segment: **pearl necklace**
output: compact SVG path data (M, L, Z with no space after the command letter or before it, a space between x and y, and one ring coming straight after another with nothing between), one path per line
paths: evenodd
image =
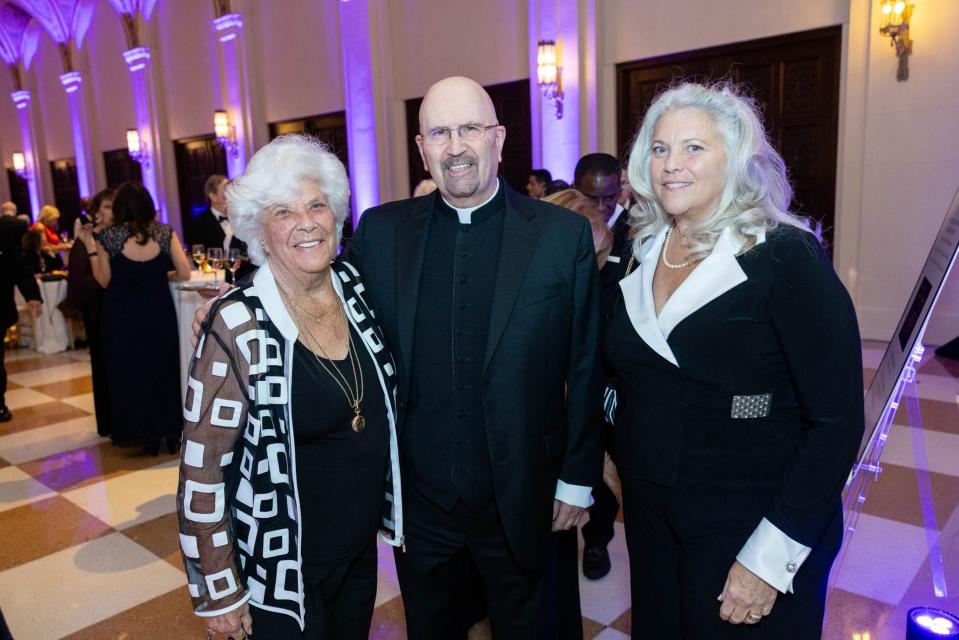
M702 259L703 258L698 258L691 260L688 259L680 264L673 264L668 261L666 257L672 230L676 225L675 220L667 231L664 242L663 248L661 254L661 262L668 268L676 270L685 268Z

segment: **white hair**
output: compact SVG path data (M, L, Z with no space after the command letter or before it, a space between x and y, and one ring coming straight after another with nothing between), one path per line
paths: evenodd
M226 186L226 196L231 224L236 237L245 242L252 262L261 266L268 257L261 240L263 229L262 213L273 205L290 202L295 199L303 180L312 180L318 183L320 190L326 198L335 219L338 244L342 235L342 228L349 211L350 187L345 167L326 145L314 137L304 134L287 134L278 137L263 147L252 156L244 173Z
M710 118L723 142L726 162L724 187L716 210L704 221L692 227L686 236L692 259L701 259L709 253L724 230L730 227L743 243L742 253L756 245L757 238L784 224L812 232L821 242L821 230L807 219L789 212L792 193L784 160L774 148L766 135L755 101L730 81L713 84L682 83L663 92L652 103L632 144L628 169L629 182L640 198L630 211L634 230L634 250L638 251L643 240L672 222L672 217L663 210L655 195L650 167L654 131L661 117L670 110L695 109Z

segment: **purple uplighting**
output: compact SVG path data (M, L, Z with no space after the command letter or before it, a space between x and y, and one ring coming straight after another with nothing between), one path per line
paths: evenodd
M368 3L354 2L340 4L339 12L341 33L351 35L341 38L342 60L345 104L347 116L347 131L354 225L358 223L363 211L379 203L378 151L376 137L376 116L372 53L375 45L371 40Z
M141 148L147 155L155 153L156 111L154 101L152 76L150 67L151 61L150 49L145 46L123 52L124 58L127 63L130 74L136 118L136 128L140 136ZM142 182L153 197L159 213L159 220L164 223L169 222L164 195L158 187L157 173L159 169L156 162L141 162Z
M60 76L60 80L67 94L73 137L79 193L81 197L90 197L94 191L93 184L93 177L88 166L89 150L87 143L87 133L84 95L82 91L82 75L75 71Z
M907 640L924 640L932 638L959 638L959 618L941 609L928 607L917 607L909 610L907 614Z
M246 58L243 40L240 36L244 26L243 17L238 14L227 14L215 19L212 26L218 35L223 72L223 104L230 116L230 123L235 134L235 145L233 152L226 154L227 176L231 178L242 174L246 166L248 143L250 132L246 116L250 113L248 79L245 63Z

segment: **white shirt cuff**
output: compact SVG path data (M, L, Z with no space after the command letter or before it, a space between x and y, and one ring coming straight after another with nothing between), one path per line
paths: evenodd
M568 484L558 479L555 495L555 499L570 505L583 508L591 507L594 501L591 495L591 487Z
M793 593L792 580L802 564L811 552L811 548L796 542L765 518L763 518L737 556L737 560L746 568L782 593Z

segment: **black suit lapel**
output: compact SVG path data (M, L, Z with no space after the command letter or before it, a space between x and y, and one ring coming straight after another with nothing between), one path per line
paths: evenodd
M431 216L436 198L427 198L416 203L415 208L408 211L406 217L396 225L396 321L400 352L407 371L409 371L412 363L413 336L421 275ZM405 398L409 388L408 375L401 379L400 398Z
M506 190L506 203L502 237L491 310L488 338L484 364L484 370L488 365L502 335L524 280L536 239L531 224L534 214L523 207L519 196L503 182L503 186Z

